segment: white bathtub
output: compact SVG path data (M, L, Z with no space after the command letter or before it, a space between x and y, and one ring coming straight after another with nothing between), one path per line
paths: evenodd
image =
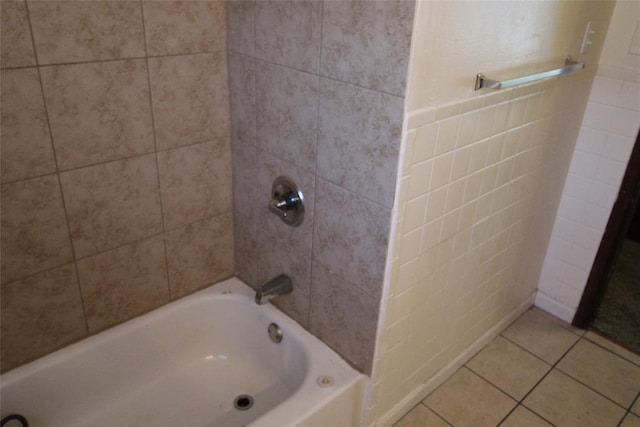
M0 377L1 416L17 413L24 415L32 427L45 426L279 426L307 425L328 426L359 426L365 377L354 370L322 343L270 304L259 306L253 302L254 291L236 279L230 279L6 373ZM234 408L234 398L242 394L252 395L254 403L250 409L241 411ZM276 322L284 332L281 343L273 343L267 334L268 324ZM334 378L333 385L321 387L316 379L324 375Z

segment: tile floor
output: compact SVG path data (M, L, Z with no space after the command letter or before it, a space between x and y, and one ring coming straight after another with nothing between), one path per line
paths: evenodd
M504 426L535 427L539 426L578 427L640 427L640 357L592 333L579 330L536 308L531 308L443 384L402 418L394 427L461 426Z

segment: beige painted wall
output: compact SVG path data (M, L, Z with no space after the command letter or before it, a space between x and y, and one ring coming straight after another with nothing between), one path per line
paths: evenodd
M588 5L583 1L420 1L417 7L413 38L407 97L409 112L441 105L447 102L478 97L472 87L476 73L481 72L496 78L505 79L560 66L568 53L592 65L597 64L613 2L597 2ZM587 21L592 21L596 36L590 49L583 55L578 55Z
M403 140L387 278L369 405L369 425L389 425L424 397L512 319L532 304L560 196L604 38L597 36L589 53L579 58L590 64L586 70L533 84L496 92L472 90L475 74L480 71L499 78L509 78L559 66L567 53L576 56L588 20L604 35L614 4L609 2L574 2L420 2L416 13L408 85L405 135Z

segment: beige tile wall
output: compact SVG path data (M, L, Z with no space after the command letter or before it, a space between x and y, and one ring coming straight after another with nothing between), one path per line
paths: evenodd
M420 400L466 360L533 299L588 94L613 9L613 3L593 1L507 2L475 2L417 1L407 88L406 121L394 214L393 233L382 304L383 319L379 325L372 389L368 406L369 424L387 425ZM473 91L474 76L480 71L504 80L560 66L567 53L587 62L587 70L512 89ZM587 52L580 55L580 44L588 21L599 29Z
M122 1L62 2L40 1L1 1L1 9L2 223L1 227L2 372L234 274L230 123L226 44L226 4L222 1Z
M402 399L416 393L433 376L528 299L532 303L553 222L555 212L594 72L586 70L580 73L483 96L410 115L398 200L397 230L391 262L391 282L385 301L387 311L377 355L370 415L371 422L389 414Z
M228 3L230 84L231 90L236 252L238 276L252 285L261 284L284 272L294 280L294 292L274 300L275 304L335 350L362 372L370 373L389 236L395 181L401 137L405 87L413 16L415 5L414 1L385 1L365 2L315 1L233 1ZM301 187L306 200L306 218L298 228L289 227L267 210L272 182L279 175L291 176Z

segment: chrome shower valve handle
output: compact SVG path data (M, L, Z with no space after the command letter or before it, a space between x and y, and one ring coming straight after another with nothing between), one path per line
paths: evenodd
M274 182L272 188L272 198L268 205L269 210L280 218L285 223L292 226L297 226L301 224L304 218L304 196L294 181L285 176L280 176Z

